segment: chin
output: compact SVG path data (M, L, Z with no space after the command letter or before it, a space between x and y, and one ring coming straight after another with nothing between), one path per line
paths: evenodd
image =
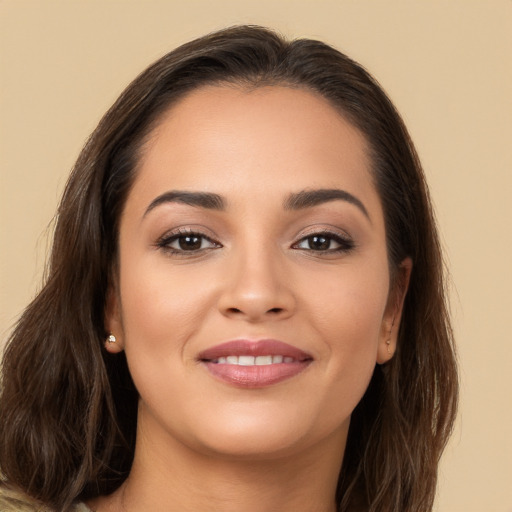
M349 418L344 422L338 422L334 424L329 421L311 421L311 416L301 418L283 411L282 414L258 414L233 417L215 418L213 422L208 422L208 431L196 432L196 440L200 448L211 455L228 458L259 460L270 460L294 455L311 447L334 435L339 437L344 441L348 430Z

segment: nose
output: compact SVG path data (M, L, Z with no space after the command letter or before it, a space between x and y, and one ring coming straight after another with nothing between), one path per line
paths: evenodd
M296 299L292 289L290 277L283 261L283 256L263 251L237 255L230 263L219 300L219 309L223 315L253 323L287 318L293 314L296 307Z

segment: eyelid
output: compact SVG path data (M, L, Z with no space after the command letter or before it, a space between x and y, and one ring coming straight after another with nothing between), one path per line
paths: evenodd
M344 231L333 227L310 227L307 231L301 233L295 237L296 241L292 245L293 248L307 252L317 253L319 255L325 254L323 255L347 252L353 250L356 246L353 238ZM313 236L324 236L329 238L340 244L340 247L333 249L329 249L322 251L320 250L316 251L312 249L299 248L298 245Z
M174 228L165 232L164 234L157 239L154 245L156 248L175 255L191 256L199 254L212 249L222 247L222 244L215 239L212 235L205 233L205 231L210 231L203 227L185 226L187 227L182 227ZM181 237L187 236L191 236L194 235L210 242L213 246L188 251L181 249L171 248L169 244L177 240Z
M309 226L302 231L299 232L294 238L297 240L301 240L308 237L316 235L328 235L338 237L348 242L349 241L353 242L353 237L343 229L334 226L328 225L318 225L314 226Z

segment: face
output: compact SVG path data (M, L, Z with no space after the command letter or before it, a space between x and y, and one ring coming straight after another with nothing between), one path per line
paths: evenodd
M131 374L139 392L139 431L143 429L147 438L180 445L204 453L238 457L273 457L322 445L343 446L351 413L363 395L376 365L392 357L400 313L397 301L391 300L383 211L371 177L364 137L322 98L306 91L281 87L268 87L250 91L212 86L193 92L165 114L146 145L120 221L120 253L118 282L107 312L107 326L119 341L108 350L125 350Z

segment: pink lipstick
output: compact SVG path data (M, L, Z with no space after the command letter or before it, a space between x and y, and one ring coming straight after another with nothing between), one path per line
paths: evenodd
M240 387L257 388L272 385L299 374L312 362L313 358L309 354L286 343L276 340L266 339L257 341L241 340L233 340L208 349L200 353L198 358L214 376L226 382Z

